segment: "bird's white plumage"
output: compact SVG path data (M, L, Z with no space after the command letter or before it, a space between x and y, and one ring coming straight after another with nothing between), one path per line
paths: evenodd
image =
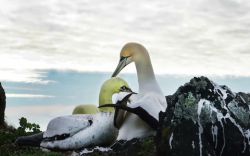
M113 123L114 113L110 113L102 112L95 115L89 115L90 118L86 117L89 119L83 119L87 116L85 115L80 115L74 116L76 115L61 117L56 119L61 123L61 124L57 126L58 130L61 126L65 131L60 131L60 133L69 132L73 135L72 136L62 140L52 141L44 141L41 143L41 147L52 149L58 148L59 149L76 149L89 146L90 145L100 145L107 144L111 141L115 139L117 133L117 129L113 126ZM67 123L69 127L73 127L70 125L76 123L72 121L76 121L77 125L80 127L84 127L84 129L79 131L78 132L73 134L72 131L74 129L66 129L67 126L64 125L63 122L67 121L72 120L71 124ZM51 129L50 127L46 132L47 134L45 135L51 136L50 131L47 131ZM90 126L88 120L92 120L92 124ZM81 122L86 126L80 126ZM77 120L81 118L84 120Z
M146 137L152 135L156 134L155 133L149 126L147 123L142 120L136 115L132 113L127 113L126 116L124 123L120 129L119 128L119 133L117 139L118 140L130 140L134 138L141 138Z

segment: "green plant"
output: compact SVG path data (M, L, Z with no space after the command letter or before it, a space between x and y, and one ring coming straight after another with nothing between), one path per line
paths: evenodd
M14 127L10 126L8 126L4 129L0 130L0 145L2 145L12 143L16 140L16 138L20 136L24 136L33 134L41 132L40 130L40 126L37 124L33 123L29 123L26 118L23 117L19 119L19 126L16 130Z
M9 126L4 129L0 129L0 156L25 156L31 156L35 155L44 156L58 156L63 155L62 153L54 152L45 152L40 149L41 148L36 147L20 146L16 146L14 143L17 138L21 136L29 135L41 132L40 130L40 126L37 124L33 123L29 123L26 118L23 117L19 119L19 126L16 130L14 127L10 126Z
M40 130L40 126L37 124L33 123L29 123L26 118L22 117L19 119L19 123L20 125L17 129L17 133L21 135L23 135L33 133L37 133L41 132Z

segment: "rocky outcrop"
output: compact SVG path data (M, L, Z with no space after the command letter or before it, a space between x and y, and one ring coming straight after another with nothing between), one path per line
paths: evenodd
M3 128L7 127L6 126L5 119L5 114L6 100L5 92L0 82L0 129Z
M226 86L219 86L205 77L200 77L198 78L193 78L190 82L179 88L175 94L167 97L168 105L166 112L160 113L160 126L157 135L157 151L159 156L180 156L184 155L219 156L237 155L238 156L250 156L250 129L249 95L242 93L235 94Z

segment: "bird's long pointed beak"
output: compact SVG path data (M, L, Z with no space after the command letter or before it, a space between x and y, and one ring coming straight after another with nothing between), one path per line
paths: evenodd
M116 77L124 67L130 63L131 63L131 60L127 57L121 57L121 58L115 70L112 75L112 77Z

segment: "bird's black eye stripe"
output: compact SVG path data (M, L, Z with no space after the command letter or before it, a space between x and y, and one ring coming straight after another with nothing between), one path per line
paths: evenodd
M120 59L120 61L126 59L130 58L132 56L121 56Z
M128 57L125 57L121 56L120 61L121 61L127 58Z

